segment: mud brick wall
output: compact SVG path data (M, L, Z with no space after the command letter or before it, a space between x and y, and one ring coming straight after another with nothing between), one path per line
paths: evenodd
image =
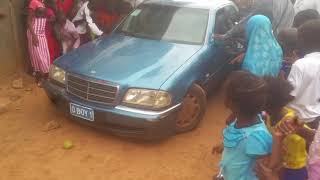
M23 7L26 0L0 0L0 13L5 15L0 20L0 76L2 76L13 73L13 72L26 71L28 67L29 60L27 50L26 42L25 23L25 17L23 14Z

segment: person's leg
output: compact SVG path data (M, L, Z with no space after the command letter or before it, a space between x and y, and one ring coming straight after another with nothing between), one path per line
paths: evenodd
M35 80L37 85L40 86L41 86L41 77L42 77L40 72L38 71L36 72L35 73Z

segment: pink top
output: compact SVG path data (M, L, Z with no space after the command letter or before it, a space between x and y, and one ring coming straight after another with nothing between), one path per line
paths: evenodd
M72 22L68 20L66 20L66 23L64 27L60 30L61 39L62 41L63 51L65 54L68 50L69 49L75 49L79 47L80 43L80 38L78 33L77 30Z
M28 9L35 10L38 8L44 8L45 6L43 2L38 0L31 0L28 7L30 8Z

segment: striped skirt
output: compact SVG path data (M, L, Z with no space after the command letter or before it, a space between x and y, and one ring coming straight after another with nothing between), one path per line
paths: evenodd
M34 31L37 37L39 42L38 46L35 46L33 43L31 31L27 30L28 48L32 66L34 71L36 72L47 73L49 72L50 62L50 56L46 37L45 33L46 19L44 18L34 18L32 26Z

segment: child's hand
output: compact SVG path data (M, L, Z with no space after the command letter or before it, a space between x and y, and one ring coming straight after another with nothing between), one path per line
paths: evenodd
M279 179L276 173L275 174L272 170L265 166L263 162L259 162L259 160L256 164L255 170L259 179L264 180L279 180Z
M275 129L275 133L276 131L278 135L282 134L284 135L288 135L294 133L296 133L302 126L303 128L303 124L299 123L297 119L297 117L293 117L295 118L288 118L281 122L280 123Z
M276 127L276 129L275 127L272 133L273 137L276 138L283 138L285 135L280 129Z
M212 154L221 154L222 153L224 148L222 143L218 145L215 145L212 149Z

